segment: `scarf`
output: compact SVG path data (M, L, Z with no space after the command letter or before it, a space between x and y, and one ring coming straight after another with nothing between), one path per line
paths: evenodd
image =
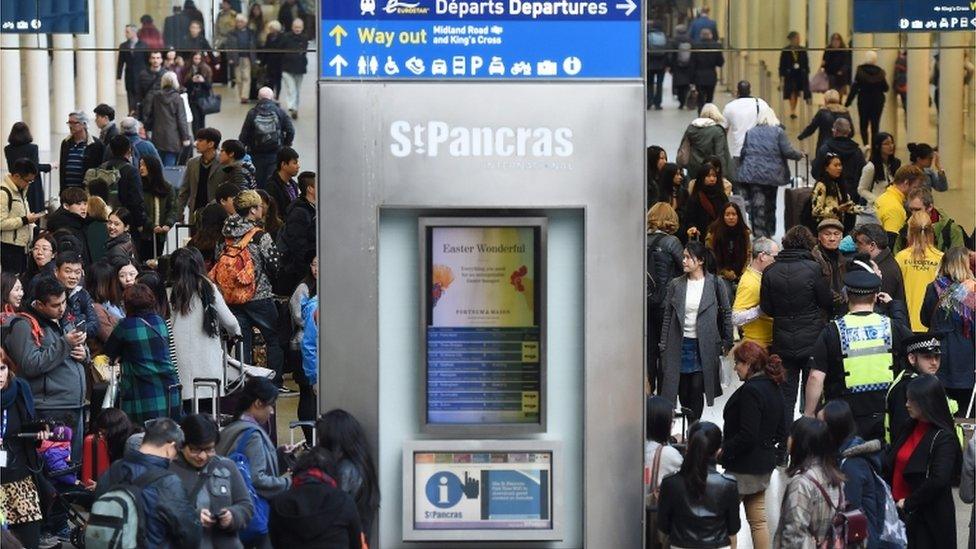
M337 488L337 483L332 477L322 471L318 468L313 467L300 472L295 475L292 480L292 487L299 487L306 484L313 484L320 483L329 485L333 488Z
M35 414L33 397L29 387L26 381L20 378L13 378L12 382L0 392L0 408L7 410L13 406L19 398L24 402L29 416L33 418Z
M936 292L939 297L937 305L952 323L961 325L963 336L968 339L972 338L974 321L976 321L976 293L968 291L965 285L955 281L945 276L940 276L934 281Z

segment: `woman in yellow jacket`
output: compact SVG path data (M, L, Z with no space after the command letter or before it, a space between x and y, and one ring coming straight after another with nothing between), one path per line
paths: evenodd
M920 312L927 286L936 279L943 253L934 247L934 231L930 216L926 211L920 211L913 214L908 220L907 247L896 254L895 259L901 269L903 276L908 310L909 310L911 327L914 332L925 332L928 328L921 322Z

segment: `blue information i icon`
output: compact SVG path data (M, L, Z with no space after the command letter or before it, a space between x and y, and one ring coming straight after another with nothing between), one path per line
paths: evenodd
M441 471L432 476L427 482L425 488L426 497L431 504L438 508L445 509L455 506L464 496L463 485L460 479L453 473Z

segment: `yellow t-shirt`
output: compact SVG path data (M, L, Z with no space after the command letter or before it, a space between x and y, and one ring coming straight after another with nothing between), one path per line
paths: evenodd
M907 219L907 214L905 206L906 196L894 185L889 185L884 192L876 200L875 204L877 217L886 232L894 233L898 233L906 223Z
M923 332L927 331L926 327L921 323L920 312L927 286L934 281L937 276L939 265L944 254L930 245L926 250L924 258L918 261L912 257L912 248L907 248L902 250L895 255L895 259L899 266L903 276L907 304L912 332Z
M750 267L745 270L741 277L735 296L733 311L743 311L760 305L761 273ZM759 317L747 323L742 326L743 338L752 340L767 348L772 344L772 330L773 322L771 318L761 313Z

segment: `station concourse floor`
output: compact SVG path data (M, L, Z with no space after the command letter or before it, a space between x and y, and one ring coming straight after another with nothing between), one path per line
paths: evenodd
M669 158L673 158L688 123L695 117L691 110L677 111L677 104L670 92L670 75L666 79L662 111L646 111L646 143L660 145L668 151ZM301 89L301 105L296 127L295 148L299 154L303 169L317 171L317 149L316 82L312 73L303 78ZM971 231L973 226L974 196L973 157L968 157L963 167L968 178L965 190L938 194L936 198L938 205L947 207L951 215ZM247 111L254 104L240 105L236 98L236 90L217 86L216 91L224 96L222 112L207 117L207 124L220 130L225 138L236 137ZM785 480L784 474L778 470L773 476L766 498L768 525L772 535L778 522ZM281 397L278 402L276 417L280 444L289 442L288 422L296 419L297 397ZM956 494L957 537L962 545L969 533L970 506L962 503ZM714 406L705 409L703 419L722 426L722 411L728 398L737 387L738 383L725 390L724 395L716 400ZM779 113L794 144L796 136L808 122L803 119L791 120L783 113ZM742 527L737 538L739 548L752 547L750 530L741 510ZM733 97L728 92L716 90L716 102L720 108ZM776 238L781 237L784 231L781 214L778 220ZM903 143L899 143L898 157L908 159ZM783 191L778 196L778 212L783 212ZM292 381L286 377L286 385L298 389ZM314 52L310 60L310 67L315 67ZM809 148L814 139L810 138L804 145ZM295 433L296 439L302 439L301 433ZM124 104L124 94L118 104ZM778 103L771 103L775 109Z

